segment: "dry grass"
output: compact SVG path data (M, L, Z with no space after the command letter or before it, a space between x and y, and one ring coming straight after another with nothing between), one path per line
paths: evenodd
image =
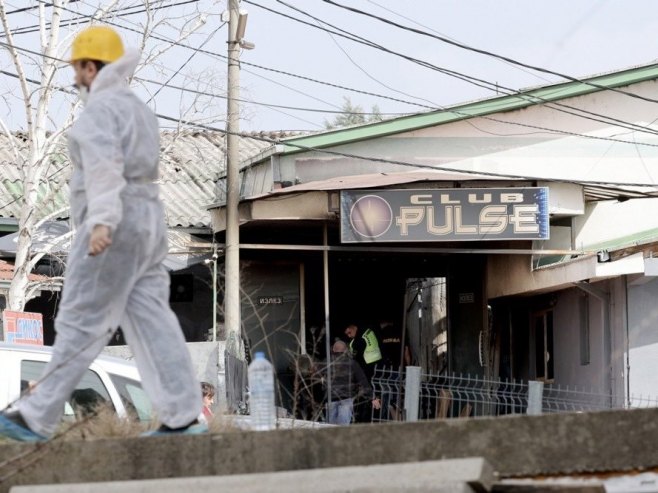
M226 415L220 415L218 414L213 417L208 424L209 428L209 432L212 434L217 434L234 431L239 431L240 429L236 424L234 420L230 416Z
M137 421L124 418L120 418L112 408L108 406L102 406L95 410L94 415L83 417L81 421L64 424L60 430L63 440L89 440L101 438L126 438L137 437L142 433L156 426L155 420L148 424Z
M156 418L147 423L118 417L112 407L102 406L92 415L83 417L81 421L63 423L56 434L62 440L92 440L104 438L128 438L139 437L143 432L152 430L160 426ZM241 430L230 416L216 415L209 423L209 430L211 434L216 434ZM12 440L0 437L0 445L16 442Z

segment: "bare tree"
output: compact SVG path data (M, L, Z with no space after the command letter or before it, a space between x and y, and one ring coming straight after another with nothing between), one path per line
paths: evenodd
M15 42L15 31L25 35L25 26L13 26L5 0L0 0L0 17L5 37L0 39L0 49L5 50L13 66L18 92L11 95L18 98L24 114L24 136L11 131L7 122L0 117L0 130L8 144L19 170L22 192L14 201L19 205L18 222L18 238L14 272L8 296L8 309L21 311L37 290L30 283L28 277L38 262L48 251L33 255L33 238L40 223L44 220L69 217L66 210L53 213L53 197L60 193L65 181L63 177L70 167L64 148L64 135L74 120L78 104L75 92L56 83L60 70L68 70L65 57L73 35L78 29L91 23L104 21L116 26L118 12L127 9L120 0L109 0L98 6L85 2L77 4L78 10L70 9L70 0L34 0L28 11L38 19L38 49ZM144 10L139 23L121 18L122 26L131 31L139 33L143 59L137 73L146 65L154 66L163 55L198 31L206 23L208 15L197 10L192 14L176 17L169 9L153 6L151 0L143 0ZM171 38L163 38L162 34L156 35L157 28L174 34ZM67 108L64 118L61 109L62 104ZM196 97L191 107L200 106ZM86 9L89 14L81 14L80 8ZM185 114L186 120L192 120L191 115ZM141 83L136 77L132 83ZM170 43L161 40L171 39Z

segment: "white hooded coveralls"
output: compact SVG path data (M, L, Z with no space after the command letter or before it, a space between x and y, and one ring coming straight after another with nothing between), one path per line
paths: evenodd
M164 211L157 184L160 147L158 122L154 114L128 87L127 78L133 74L139 60L139 53L127 52L121 59L104 67L94 80L86 107L69 133L69 151L74 168L71 180L71 211L77 230L68 261L64 291L55 324L57 334L52 359L43 374L53 373L39 384L33 393L17 403L17 407L32 430L45 436L53 434L61 419L65 403L86 370L111 337L110 330L121 326L135 357L144 388L160 421L171 428L183 427L196 419L202 408L201 393L179 323L169 304L169 276L162 263L168 251ZM106 225L112 230L112 244L99 256L88 256L90 232L95 225Z

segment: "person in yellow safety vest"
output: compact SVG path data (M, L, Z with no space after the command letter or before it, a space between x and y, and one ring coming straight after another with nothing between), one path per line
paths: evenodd
M345 329L345 335L351 339L349 346L351 352L353 356L363 369L369 381L373 377L376 364L382 360L382 354L377 336L373 330L368 328L362 331L354 324L350 324Z

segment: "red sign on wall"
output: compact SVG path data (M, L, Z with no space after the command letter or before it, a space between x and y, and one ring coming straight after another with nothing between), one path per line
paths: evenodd
M19 344L44 345L43 336L43 316L39 313L18 312L6 310L3 313L5 341L10 343Z

